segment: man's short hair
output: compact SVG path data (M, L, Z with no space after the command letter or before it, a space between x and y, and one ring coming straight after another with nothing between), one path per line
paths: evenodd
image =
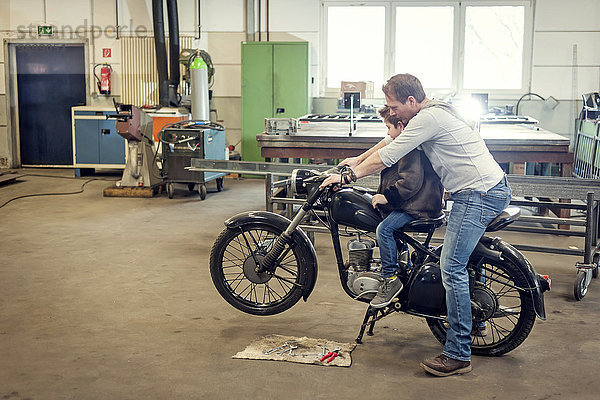
M413 96L419 103L423 101L426 96L421 83L415 76L408 74L398 74L393 76L383 85L382 89L385 95L392 97L396 100L402 103L406 103L408 96Z
M386 105L385 106L379 109L378 111L379 115L383 118L384 122L392 124L395 128L399 128L400 121L397 117L391 116L390 111L390 107Z

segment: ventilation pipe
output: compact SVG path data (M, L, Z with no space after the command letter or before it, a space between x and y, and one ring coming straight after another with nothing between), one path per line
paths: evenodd
M169 62L170 66L169 77L170 77L169 84L169 101L170 105L175 107L179 105L177 91L180 79L179 58L179 32L178 19L177 0L167 0L167 8L169 28Z
M163 0L152 0L153 22L155 46L156 60L158 76L159 105L163 107L169 107L169 88L167 70L167 60L165 44L163 13Z
M163 0L152 0L153 19L155 46L157 68L159 84L159 105L163 107L174 106L178 106L179 103L177 93L180 78L179 69L179 34L178 23L177 0L167 0L167 7L169 32L170 80L167 69L167 60L164 23L163 14Z

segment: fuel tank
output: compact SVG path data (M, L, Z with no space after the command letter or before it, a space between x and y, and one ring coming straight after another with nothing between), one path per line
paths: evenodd
M382 218L378 211L373 208L371 201L373 196L367 193L360 192L349 188L343 188L335 193L332 197L331 206L330 205L332 219L339 225L344 225L371 232L375 232L378 225L381 222Z

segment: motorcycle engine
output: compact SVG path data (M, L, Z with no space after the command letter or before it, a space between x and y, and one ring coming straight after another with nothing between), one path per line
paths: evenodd
M370 265L374 262L373 257L373 252L376 244L370 240L366 240L359 238L348 241L349 260L347 264L348 268L348 272L347 283L350 290L358 297L370 300L376 295L380 282L380 274Z

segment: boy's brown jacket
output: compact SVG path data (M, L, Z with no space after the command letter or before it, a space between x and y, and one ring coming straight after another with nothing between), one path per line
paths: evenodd
M441 216L443 189L439 178L433 169L430 162L422 150L414 149L392 166L384 169L380 175L380 184L377 192L383 194L389 203L378 208L385 216L393 210L403 211L415 218L435 218Z

